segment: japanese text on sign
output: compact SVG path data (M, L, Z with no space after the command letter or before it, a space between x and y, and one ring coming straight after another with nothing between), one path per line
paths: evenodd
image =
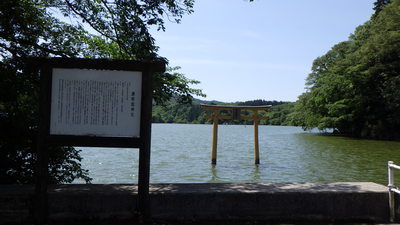
M55 68L53 71L52 83L51 104L50 134L65 135L101 136L110 137L140 137L140 121L141 91L142 73L130 71L97 70L79 69L67 69Z

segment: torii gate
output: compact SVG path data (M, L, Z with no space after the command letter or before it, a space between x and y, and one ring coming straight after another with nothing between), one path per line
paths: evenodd
M257 166L260 162L259 155L258 127L259 121L268 119L268 117L259 116L258 111L261 110L267 110L271 107L270 105L256 106L236 106L214 105L204 105L204 104L200 106L205 109L209 109L213 111L211 115L206 115L205 118L213 120L213 132L212 147L211 162L214 166L216 164L217 156L217 145L218 127L218 123L219 119L245 120L254 120L254 149L255 163ZM241 115L241 110L251 110L253 113L249 116ZM231 110L231 115L221 115L220 112L222 110Z

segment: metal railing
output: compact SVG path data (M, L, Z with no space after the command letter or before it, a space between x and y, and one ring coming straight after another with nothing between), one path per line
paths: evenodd
M394 169L400 170L400 166L396 165L395 165L393 161L389 161L388 164L388 180L389 196L389 200L390 218L391 222L394 222L396 218L395 217L395 197L394 195L395 193L400 194L400 188L395 185L394 174Z

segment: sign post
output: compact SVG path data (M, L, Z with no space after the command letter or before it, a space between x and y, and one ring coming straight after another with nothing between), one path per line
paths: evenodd
M48 154L48 146L78 146L103 147L139 148L138 204L137 209L144 217L150 216L149 192L150 163L151 133L152 85L152 79L154 72L165 72L165 64L160 62L142 62L122 60L46 58L35 61L40 71L41 85L40 118L38 145L38 178L36 183L37 211L35 215L37 223L46 224L48 211L47 200Z

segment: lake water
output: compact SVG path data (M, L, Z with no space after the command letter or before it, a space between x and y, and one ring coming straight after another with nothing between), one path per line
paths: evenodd
M212 166L210 161L212 134L212 125L166 124L152 124L151 183L178 183L241 182L325 182L348 181L370 181L387 185L387 161L394 161L400 164L400 142L362 140L339 137L325 136L315 132L305 132L300 127L277 126L259 126L260 166L254 165L253 125L219 125L217 166ZM82 164L85 169L89 169L90 175L93 179L92 183L137 183L138 167L138 149L92 148L80 148L83 159ZM83 181L75 181L79 183Z

